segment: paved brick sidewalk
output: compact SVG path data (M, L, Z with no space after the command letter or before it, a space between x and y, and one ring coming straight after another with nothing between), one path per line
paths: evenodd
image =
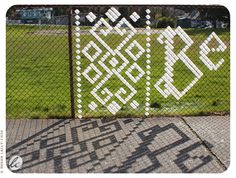
M229 116L206 116L202 117L165 117L142 119L92 119L88 120L56 119L41 120L43 119L27 120L7 120L7 162L12 155L20 155L23 159L23 167L18 172L36 173L61 172L164 172L223 172L229 165Z

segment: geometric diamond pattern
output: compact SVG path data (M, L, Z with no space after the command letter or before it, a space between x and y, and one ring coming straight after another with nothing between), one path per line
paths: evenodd
M23 160L22 168L15 172L35 173L44 172L44 173L53 172L58 173L63 172L67 173L72 172L80 173L85 172L110 172L134 172L138 173L159 172L220 172L224 171L226 166L218 157L220 152L214 152L217 154L212 154L216 145L211 143L216 143L212 138L214 131L211 129L212 121L216 119L218 121L213 128L218 133L220 126L225 130L224 135L220 136L225 146L223 154L220 158L229 153L228 138L228 133L227 129L229 124L229 116L214 118L210 117L197 118L207 124L208 131L203 135L197 136L196 133L199 133L198 128L201 129L201 124L196 124L192 127L196 132L190 129L191 123L188 118L184 119L175 117L169 118L155 118L139 119L141 118L113 119L59 119L17 120L7 120L7 162L14 155L20 156ZM19 130L23 134L17 134Z

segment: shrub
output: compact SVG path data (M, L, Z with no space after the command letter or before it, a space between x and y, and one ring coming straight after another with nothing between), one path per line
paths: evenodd
M162 17L157 20L159 20L156 26L156 28L165 28L169 26L173 28L176 26L176 20L172 18L164 17Z

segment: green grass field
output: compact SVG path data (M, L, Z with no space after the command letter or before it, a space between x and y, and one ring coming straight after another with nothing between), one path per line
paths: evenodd
M68 62L68 49L66 27L58 26L45 26L41 27L37 26L7 26L7 57L6 61L7 67L7 118L39 118L66 117L70 117L69 67ZM156 40L159 34L153 34L151 44L152 65L151 72L151 115L193 115L216 114L228 113L230 109L230 34L228 30L206 29L184 29L194 42L186 53L195 64L203 73L202 78L180 100L176 100L172 95L165 99L153 86L164 73L164 45L158 44ZM209 55L214 63L223 57L225 61L217 71L211 71L199 60L199 46L208 36L214 30L228 48L222 53L213 53ZM134 98L139 104L138 109L132 109L127 103L116 115L120 117L127 116L135 117L144 115L145 101L145 75L135 84L126 76L127 81L138 91ZM82 104L85 117L92 117L111 116L104 106L99 105L95 111L90 111L87 105L92 101L96 101L90 93L94 85L90 84L85 78L82 78ZM174 66L174 84L180 91L193 80L194 76L179 60ZM105 50L90 34L81 34L81 50L92 39L103 51L101 55L105 54ZM115 92L123 84L116 77L112 77L106 86L111 92ZM110 34L103 39L114 49L122 40L115 34ZM175 53L181 50L184 44L179 38L175 38ZM133 37L145 48L145 35L140 34ZM81 67L83 71L89 65L89 61L82 53ZM146 66L146 59L144 54L139 59L137 63L143 70ZM125 57L130 58L123 50L121 50ZM123 47L125 48L133 41L130 41ZM104 69L98 67L101 72L105 73ZM137 49L133 49L133 53L137 53ZM121 71L122 76L125 76L125 72ZM76 79L75 81L75 96L76 94ZM212 47L216 45L212 40ZM133 75L137 74L137 71L133 71ZM91 49L90 54L95 53ZM99 66L95 60L95 65ZM75 41L75 35L72 40ZM131 63L127 67L133 64Z

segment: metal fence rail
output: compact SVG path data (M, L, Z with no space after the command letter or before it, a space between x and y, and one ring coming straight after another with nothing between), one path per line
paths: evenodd
M230 46L229 15L226 8L218 6L74 6L14 6L7 12L7 61L7 118L16 118L87 117L144 117L166 115L191 115L222 114L229 113L230 107ZM24 16L25 12L38 14L38 18L31 19L32 15Z

